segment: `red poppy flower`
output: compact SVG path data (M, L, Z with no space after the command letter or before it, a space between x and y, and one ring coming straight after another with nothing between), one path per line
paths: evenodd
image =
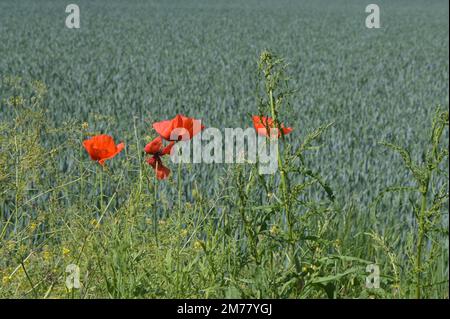
M170 152L175 142L170 142L167 146L163 147L162 139L160 135L153 140L145 146L144 150L148 155L153 155L151 158L147 159L147 163L155 169L156 175L158 179L163 179L167 178L170 174L170 169L164 166L161 160L161 156L170 154Z
M169 143L166 147L163 147L162 139L161 136L159 136L145 146L144 150L147 154L156 155L160 156L170 154L170 152L174 144L174 142L173 141Z
M254 126L259 135L268 136L267 131L267 127L269 127L269 134L270 132L270 128L276 128L276 126L272 119L273 118L267 117L254 116L252 117ZM285 127L284 124L281 124L281 129L284 135L286 135L290 133L293 129L290 127ZM281 131L278 132L278 137L282 136L281 135Z
M201 123L201 121L193 118L186 117L182 115L178 114L171 120L167 120L159 122L154 123L153 127L160 136L166 140L185 140L190 139L200 132L205 127ZM171 133L174 133L176 138L171 138Z
M147 163L155 169L156 174L157 178L161 180L167 178L170 174L170 169L164 166L159 156L155 155L150 158L147 159Z
M105 161L114 157L124 149L124 143L119 143L121 144L116 145L112 137L108 135L96 135L87 140L83 141L83 145L90 156L92 160L97 161L103 166Z

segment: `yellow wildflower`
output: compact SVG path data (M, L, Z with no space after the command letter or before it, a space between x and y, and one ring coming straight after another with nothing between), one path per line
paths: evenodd
M70 253L70 249L69 249L65 247L63 247L62 250L63 256L65 257L69 255Z
M196 240L194 243L193 248L194 246L194 249L198 251L203 249L204 245L205 245L203 241L199 240Z
M30 224L30 231L32 232L37 228L37 224L33 222L33 223Z

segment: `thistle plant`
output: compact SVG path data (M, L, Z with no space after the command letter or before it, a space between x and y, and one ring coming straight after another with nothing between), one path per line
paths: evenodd
M437 107L433 118L428 147L423 152L421 162L415 162L407 149L387 142L381 142L387 147L397 152L401 157L405 166L411 174L414 180L415 186L392 186L386 189L382 194L395 191L407 191L418 195L413 205L416 232L414 240L414 249L411 253L410 260L410 269L412 273L412 280L415 287L414 297L418 299L423 297L423 287L439 284L426 279L426 275L430 270L440 246L438 238L443 235L448 237L448 229L446 232L442 217L449 197L448 188L448 174L445 170L448 157L448 145L443 144L443 138L446 128L448 135L449 112Z
M302 143L296 148L288 140L294 134L301 134L300 130L296 128L284 127L283 116L290 106L289 99L296 91L289 89L289 79L285 73L287 66L282 59L278 58L268 51L264 51L260 57L258 68L263 80L263 86L256 91L264 93L258 100L258 116L253 116L255 127L259 133L266 135L268 143L275 138L280 142L277 158L277 171L275 175L263 176L258 173L258 162L251 170L245 170L244 166L236 170L235 185L238 195L237 201L242 223L247 238L249 251L257 265L268 263L272 266L281 262L284 266L282 295L298 295L305 284L302 262L313 255L307 252L311 241L320 240L320 236L316 237L310 233L315 229L312 220L317 221L325 216L326 208L334 199L333 192L319 173L308 168L304 157L308 151L318 148L314 144L331 124L327 124L302 137ZM307 190L317 185L324 190L328 197L327 202L320 202L310 199L306 199ZM281 249L286 251L286 258L283 262L284 256L273 253ZM302 218L310 215L310 220ZM281 230L278 225L283 225Z

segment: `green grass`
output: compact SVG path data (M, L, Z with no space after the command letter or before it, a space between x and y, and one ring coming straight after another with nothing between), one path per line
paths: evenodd
M423 245L423 266L415 266L419 228L414 214L420 210L420 194L398 191L380 196L388 186L416 186L413 175L404 165L403 158L379 143L383 141L406 147L415 163L422 161L429 142L432 120L437 104L448 109L448 3L444 1L380 1L382 29L365 28L365 4L358 1L218 1L94 1L78 1L81 13L81 29L65 29L65 4L55 1L1 1L0 6L0 132L0 256L0 297L131 297L204 297L351 298L356 297L407 298L416 296L417 272L421 272L421 298L448 298L448 202L437 210L442 215ZM316 142L321 147L314 152L306 151L303 168L319 173L336 197L333 202L319 184L303 190L295 204L275 179L269 192L264 190L251 165L182 165L182 210L178 209L177 165L171 165L173 176L167 181L155 183L152 170L143 160L142 148L154 135L150 123L182 113L201 119L207 127L250 127L250 114L257 114L259 90L258 57L265 48L286 59L290 87L297 89L281 113L281 120L296 130L286 140L293 149L300 149L308 134L320 126L332 122ZM108 133L128 144L124 153L108 163L108 171L103 173L104 204L101 210L98 169L80 146L87 134ZM448 164L442 164L440 173L433 175L426 203L431 208L433 195L442 189L448 193ZM72 262L81 267L83 289L68 291L65 287L65 267ZM380 265L382 290L365 288L366 267L370 262ZM291 185L301 185L311 179L304 173L289 172ZM285 216L290 211L296 224L289 237ZM271 192L290 206L272 207ZM448 146L448 129L442 139L443 147ZM19 95L24 101L10 101ZM296 268L292 255L300 263ZM45 83L45 90L35 80Z

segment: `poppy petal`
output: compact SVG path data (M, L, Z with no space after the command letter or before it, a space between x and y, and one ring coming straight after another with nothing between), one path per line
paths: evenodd
M125 147L124 143L121 143L116 146L112 137L108 135L103 134L101 135L97 135L90 138L86 140L82 143L89 155L91 159L97 161L103 166L106 160L112 158L118 154Z
M157 166L156 171L156 175L158 179L162 180L168 178L170 174L170 169L166 167L161 163L161 164Z
M257 116L253 116L252 118L255 129L258 130L260 128L265 128L265 126L262 121L261 117Z
M173 141L171 142L167 145L167 146L162 149L161 154L161 155L165 155L170 154L171 151L173 146L174 146L175 142Z
M156 167L156 158L154 157L150 157L152 158L149 158L146 160L148 164L154 168Z
M159 136L157 137L145 146L144 150L147 154L151 154L154 155L159 153L162 147L162 140L161 136Z
M282 130L284 135L286 135L292 132L294 130L290 127L283 127Z
M268 135L267 132L266 128L258 128L257 131L258 134L262 136L266 136Z
M83 143L82 143L87 152L92 160L96 161L98 160L98 156L97 158L96 153L93 148L93 139L90 139L83 141Z
M151 166L152 166L155 171L157 179L161 179L160 180L167 178L170 174L170 169L164 166L159 156L154 156L148 159L147 158L147 163Z
M172 120L166 120L164 121L153 123L153 127L158 134L163 138L166 140L170 140L170 135L173 128L173 124Z
M275 126L272 119L273 118L261 116L253 116L252 118L255 130L257 131L259 135L268 136L267 127L269 127L269 131L270 135L275 134L275 133L274 131L273 133L271 128L275 129ZM290 133L293 129L290 127L285 127L284 124L281 124L281 131L282 129L284 135L286 135ZM282 132L278 132L278 137L280 137Z
M186 140L190 139L206 127L201 124L201 121L193 118L187 117L181 114L177 114L172 120L168 120L154 123L153 127L160 136L166 140L174 140L172 141L181 140Z
M121 143L116 146L115 145L115 150L110 154L107 156L100 159L99 162L103 166L105 161L114 157L124 149L125 145L124 143Z

